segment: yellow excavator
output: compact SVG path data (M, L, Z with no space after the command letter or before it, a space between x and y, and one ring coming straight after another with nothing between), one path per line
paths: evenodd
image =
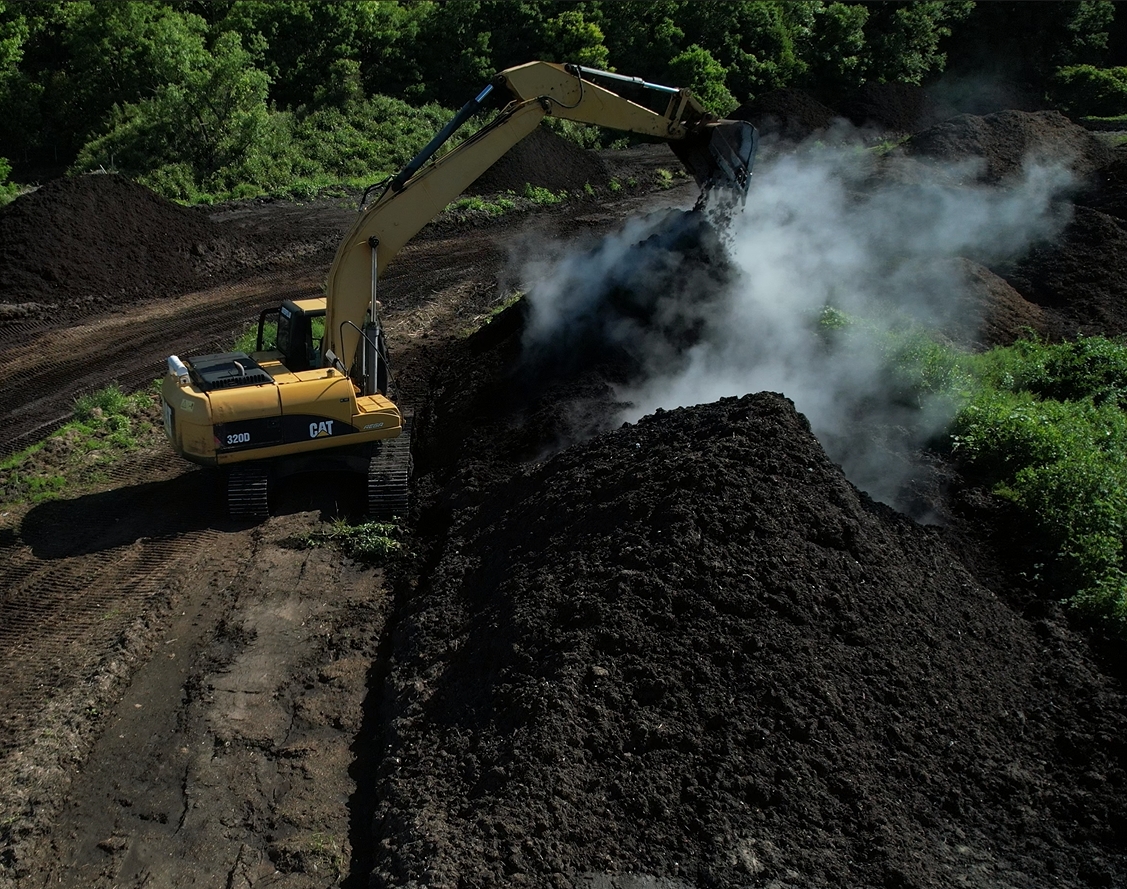
M161 392L165 429L175 451L186 460L226 469L228 510L234 518L267 517L272 483L286 476L308 470L346 470L368 477L368 514L377 520L403 516L407 510L410 461L409 422L392 399L388 350L378 313L377 282L404 244L548 115L666 140L707 194L732 206L743 202L748 187L758 133L748 122L721 120L705 110L689 91L589 68L535 61L499 72L399 173L370 190L379 196L362 202L359 215L340 245L329 271L325 295L286 301L261 313L256 351L169 358ZM500 95L508 101L492 121L440 156L438 151L465 122Z

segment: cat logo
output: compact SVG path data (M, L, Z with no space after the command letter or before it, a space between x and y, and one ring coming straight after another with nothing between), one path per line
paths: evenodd
M309 438L330 437L333 433L332 429L334 421L330 420L315 422L309 423Z

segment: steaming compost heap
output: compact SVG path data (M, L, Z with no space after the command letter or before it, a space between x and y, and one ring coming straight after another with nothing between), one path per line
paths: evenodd
M445 341L417 427L419 571L402 576L396 618L379 663L376 802L372 830L372 885L534 885L685 889L704 886L1081 887L1125 884L1127 708L1119 679L1107 674L1055 604L1010 597L1015 580L979 535L986 492L962 491L972 521L945 531L922 527L855 490L784 395L761 393L657 414L542 458L591 414L604 423L636 365L628 349L601 347L518 388L525 309L520 304L472 336ZM0 301L8 305L139 299L152 289L171 294L201 275L241 268L240 235L204 214L178 208L115 176L93 176L51 184L0 211ZM982 343L1006 342L1033 320L1048 334L1127 331L1123 175L1105 166L1076 198L1081 209L1060 239L1001 269L964 262L970 303L987 311ZM956 127L980 135L991 169L1003 170L1035 128L1084 148L1087 133L1032 114L1023 120L959 117L929 143L936 152L959 142ZM820 127L833 119L809 97L779 94L763 112ZM706 282L724 274L709 252L680 251ZM577 168L566 187L579 190L598 170ZM638 314L626 291L617 292L617 311ZM499 169L496 188L525 177ZM532 148L553 161L551 139Z
M859 494L828 459L788 400L762 394L659 414L571 449L456 506L441 556L409 603L393 642L388 747L379 784L377 885L496 885L555 874L633 873L671 877L670 885L872 885L911 886L1086 885L1125 870L1113 837L1125 827L1120 805L1126 717L1121 694L1059 643L1052 623L1029 624L970 578L936 534Z

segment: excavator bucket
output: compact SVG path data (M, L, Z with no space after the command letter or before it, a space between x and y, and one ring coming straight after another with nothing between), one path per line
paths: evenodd
M721 191L727 199L737 199L741 205L745 200L750 181L758 139L757 129L747 121L721 120L703 126L689 138L669 143L672 149L694 177L705 193Z

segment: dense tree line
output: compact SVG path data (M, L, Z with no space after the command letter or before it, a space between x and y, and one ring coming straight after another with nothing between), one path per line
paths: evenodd
M536 58L584 64L691 88L719 113L775 88L799 85L833 97L868 81L922 83L944 71L949 59L969 71L983 64L1044 86L1066 66L1121 64L1113 37L1125 29L1112 2L1005 3L941 2L806 2L662 0L374 0L343 3L279 0L0 0L0 159L7 159L16 180L30 181L67 170L119 169L179 198L271 190L293 182L318 183L369 178L399 167L454 108L464 103L496 70Z

